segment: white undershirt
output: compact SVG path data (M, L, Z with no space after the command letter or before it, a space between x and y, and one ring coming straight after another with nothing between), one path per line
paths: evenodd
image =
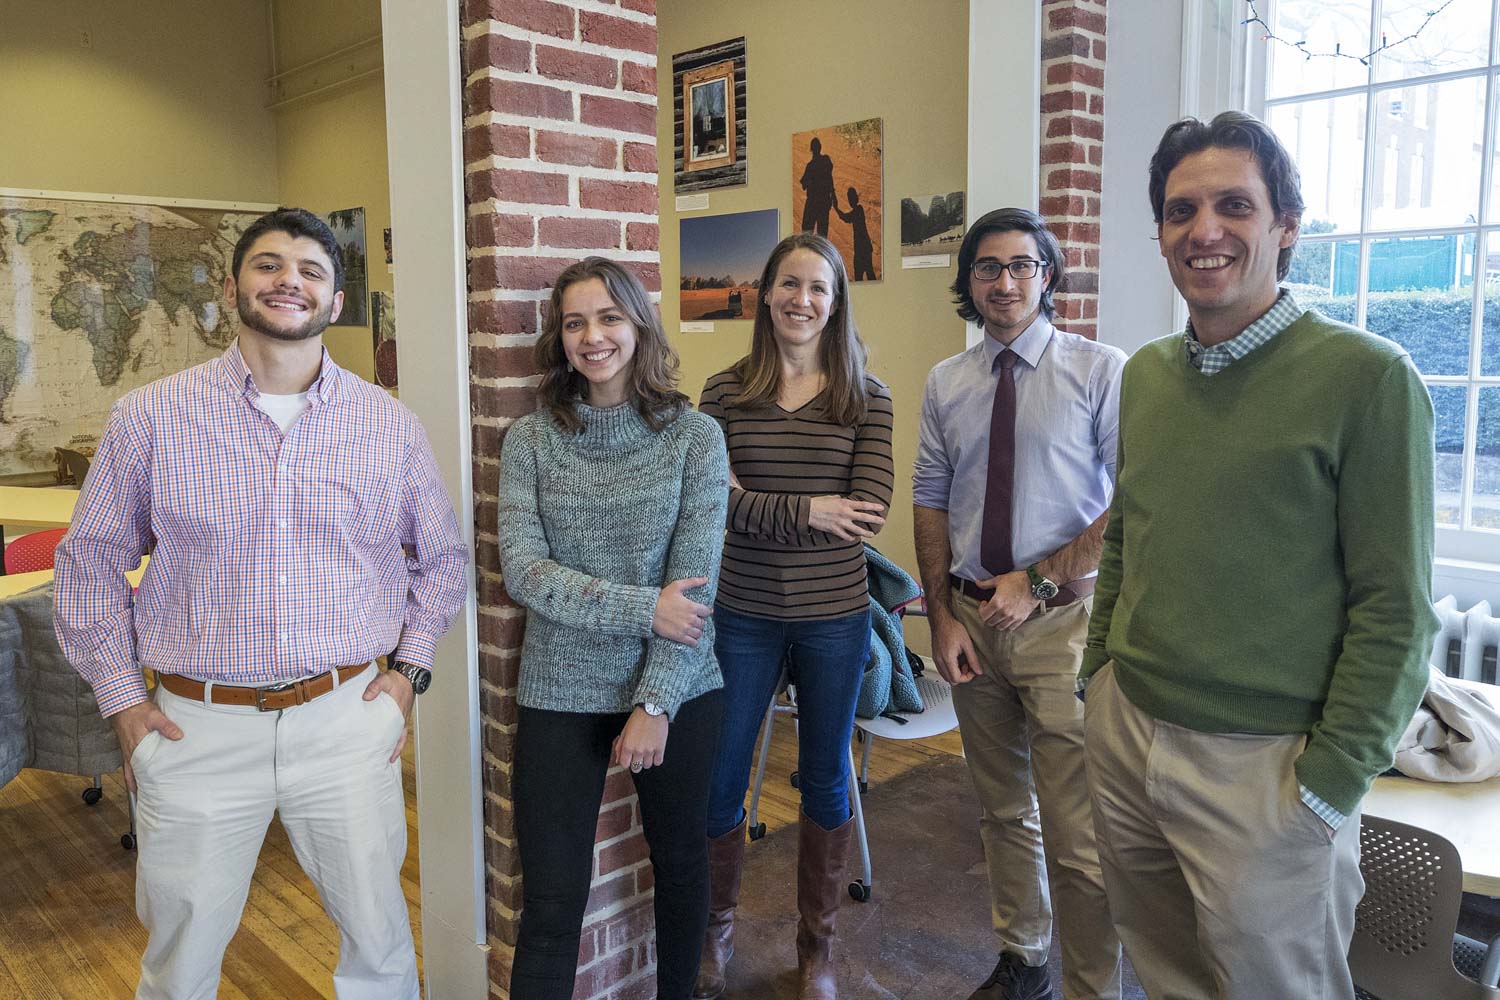
M274 420L284 435L299 417L308 409L308 393L305 391L297 394L275 394L259 393L254 400L255 405Z

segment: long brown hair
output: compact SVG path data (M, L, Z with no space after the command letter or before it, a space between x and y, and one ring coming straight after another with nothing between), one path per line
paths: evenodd
M534 352L535 363L543 370L537 396L563 430L578 434L585 426L573 403L587 399L587 379L570 367L562 342L563 295L571 285L593 279L601 280L610 298L635 327L636 345L631 362L630 399L650 428L657 432L670 423L690 404L687 396L677 390L680 359L666 338L657 313L640 281L625 267L608 259L593 255L566 268L557 278Z
M836 422L852 428L865 420L867 405L865 369L868 353L853 320L846 270L838 250L825 238L814 233L798 232L782 240L771 252L760 279L750 353L733 366L743 389L730 405L753 407L773 404L778 400L781 387L781 364L768 300L781 263L793 250L808 249L823 257L834 275L833 306L819 340L819 366L826 377L827 411Z

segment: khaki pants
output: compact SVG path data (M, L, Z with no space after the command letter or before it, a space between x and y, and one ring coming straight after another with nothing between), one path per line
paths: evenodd
M400 875L407 844L400 761L387 762L406 720L388 694L367 702L361 696L376 674L374 666L311 702L277 712L208 704L156 689L157 706L185 732L180 742L150 731L135 750L131 760L138 784L137 912L149 935L136 1000L211 1000L218 995L223 954L240 921L261 846L273 813L278 813L296 854L340 933L339 960L332 977L338 1000L418 1000L418 980L414 947Z
M1061 938L1063 996L1069 1000L1120 997L1120 946L1111 923L1090 813L1083 742L1083 706L1074 693L1093 599L1045 611L1010 632L992 628L980 622L977 602L955 591L952 596L955 614L973 640L984 674L952 689L964 750L981 809L980 831L989 875L993 923L1000 950L1015 953L1034 966L1046 962L1052 934L1053 899Z
M1359 814L1351 815L1335 832L1302 802L1293 766L1306 741L1305 735L1206 734L1162 722L1137 709L1117 686L1111 663L1089 680L1086 714L1088 768L1101 856L1115 924L1141 982L1151 1000L1266 1000L1350 1000L1354 990L1346 962L1356 907L1365 887L1359 872Z

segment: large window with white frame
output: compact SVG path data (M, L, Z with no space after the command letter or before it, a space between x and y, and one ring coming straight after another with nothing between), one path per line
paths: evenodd
M1301 239L1287 283L1301 303L1395 340L1409 351L1430 390L1436 414L1436 498L1438 555L1500 564L1500 172L1495 169L1500 78L1496 37L1498 0L1262 0L1254 6L1270 27L1250 32L1254 87L1250 108L1270 124L1298 162L1305 204Z

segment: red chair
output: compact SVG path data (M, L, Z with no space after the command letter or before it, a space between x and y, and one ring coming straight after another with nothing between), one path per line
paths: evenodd
M4 555L5 573L12 574L54 569L54 550L66 534L67 529L58 528L40 531L22 536L11 541L5 546Z

